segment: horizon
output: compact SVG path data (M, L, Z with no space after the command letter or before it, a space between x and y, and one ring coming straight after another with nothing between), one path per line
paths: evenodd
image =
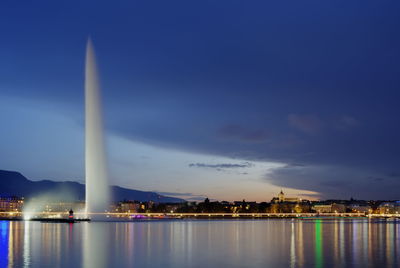
M110 184L137 190L168 193L176 197L183 196L232 201L245 199L259 202L272 199L283 187L289 196L307 195L325 199L345 199L400 200L397 189L400 185L399 155L400 151L399 86L400 37L395 34L400 24L400 19L396 11L400 4L365 3L362 7L354 3L346 3L346 10L341 10L342 3L285 4L255 2L245 6L238 2L205 3L201 5L182 1L167 4L160 1L157 6L146 3L130 3L124 8L99 3L94 12L90 3L54 4L48 1L23 5L7 1L0 4L0 18L4 41L0 46L2 78L0 82L0 119L5 130L0 133L1 169L14 170L33 180L84 181L84 59L86 39L89 32L96 49L104 104L105 126L110 172ZM206 13L208 20L201 20Z
M187 198L185 193L178 195L175 193L152 191L142 191L138 189L128 188L123 187L116 185L110 184L109 187L119 187L124 189L136 191L153 193L165 197L171 197L183 200L182 201L199 203L204 202L207 198L211 202L230 202L228 203L247 201L245 202L269 203L279 196L280 193L285 193L284 189L282 188L279 193L277 193L273 196L271 200L264 200L258 201L242 199L235 200L231 200L213 199L206 196L201 196L194 197L190 195ZM293 198L297 198L300 202L307 201L315 202L338 201L348 201L352 202L363 201L371 202L369 201L388 202L386 201L395 202L400 202L400 199L373 199L369 198L363 199L358 199L351 197L347 199L330 198L328 199L319 199L314 196L310 196L302 194L298 196L290 195L285 195L285 197ZM16 173L20 175L29 181L35 182L39 182L48 181L58 183L76 183L84 186L86 182L81 182L73 180L54 181L50 179L34 180L28 178L21 173L17 171L13 170L1 170L0 168L0 172ZM16 197L25 198L25 196L13 195L12 193L7 195L0 195L0 197L10 197L14 196ZM132 200L123 199L119 200L115 200L114 202L136 201L143 202L141 201L132 199ZM76 202L83 202L85 201L77 198ZM40 194L32 198L41 198ZM176 203L171 201L166 203ZM148 201L142 201L145 202L150 202ZM166 201L163 201L164 204Z

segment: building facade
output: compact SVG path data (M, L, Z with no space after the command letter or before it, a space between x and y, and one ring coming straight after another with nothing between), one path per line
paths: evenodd
M25 199L14 196L4 196L0 197L0 212L21 212L23 207L24 201L24 200Z
M320 213L345 213L346 211L346 206L343 204L339 204L333 203L331 204L316 204L312 206L312 208L315 212Z
M286 197L283 191L281 189L281 191L278 195L278 197L274 197L271 201L271 203L281 203L285 202L292 203L298 203L302 201L300 198L294 197Z

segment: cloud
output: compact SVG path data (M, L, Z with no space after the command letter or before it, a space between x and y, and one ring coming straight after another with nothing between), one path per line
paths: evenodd
M102 69L105 121L108 133L135 141L177 150L242 159L306 165L301 169L283 169L293 173L277 172L275 184L298 185L296 178L309 179L300 172L306 172L324 193L329 193L328 185L354 179L361 190L371 184L369 177L382 178L380 192L382 197L386 196L385 187L391 191L395 178L386 180L385 174L399 171L400 139L400 121L398 64L400 60L399 37L392 35L400 26L398 18L399 0L383 6L374 1L367 1L360 10L358 3L348 3L341 19L347 23L335 24L340 4L327 4L323 0L310 7L298 1L288 8L282 1L262 1L250 7L241 21L236 18L243 9L238 0L231 4L222 21L219 10L227 4L223 1L198 6L186 0L188 16L180 16L181 6L169 3L157 8L143 2L143 8L122 10L118 7L107 6L99 7L100 12L108 12L110 7L118 17L112 26L100 18L93 21L93 27L100 29L103 36L98 41L98 59ZM23 101L3 101L0 110L1 122L10 130L1 132L1 159L6 159L8 165L31 170L31 174L44 174L40 164L55 159L54 155L64 155L63 165L52 165L61 173L58 177L66 177L76 164L83 162L75 156L83 154L72 148L81 148L81 132L83 128L82 64L82 37L87 30L68 23L48 23L46 31L34 24L32 34L39 36L28 46L23 42L10 43L5 51L25 51L12 57L2 57L2 94L37 102L38 108L50 115L63 114L81 124L75 127L22 114L17 117L14 108L26 106ZM4 39L13 40L13 34L28 22L40 24L15 7L14 11L3 14L17 30L6 32ZM76 139L66 135L61 139L49 139L47 126L58 126L52 133L68 133L71 129L79 131ZM32 139L26 139L26 127L32 125L36 133L34 144L50 150L29 150ZM86 23L88 6L68 14L73 14L77 26ZM51 140L63 140L62 154L52 151ZM47 37L53 49L38 49ZM365 18L374 18L374 27L364 27ZM197 19L207 14L208 23L199 24ZM155 49L153 36L159 36L160 45ZM311 24L309 18L315 14L321 14ZM139 24L143 31L130 31ZM50 31L58 34L57 39L46 33ZM120 31L133 34L116 36ZM10 109L5 110L4 102L9 102ZM52 109L45 109L44 101L48 103ZM308 183L300 187L316 187ZM54 168L46 174L54 175ZM15 66L25 66L17 71ZM21 158L26 159L22 168Z
M157 192L158 194L168 196L193 196L193 194L192 193L188 193L172 192Z
M187 201L190 201L194 202L203 201L208 197L204 196L197 196L199 197L194 197L186 198Z
M315 115L307 115L289 114L288 117L288 122L290 126L305 133L310 134L315 134L319 132L321 130L322 126L322 121Z
M284 168L292 168L301 167L305 167L306 165L298 163L290 163L283 167Z
M390 176L382 177L378 176L374 171L368 170L363 170L355 168L346 168L339 166L320 166L314 165L312 166L286 166L275 170L265 176L265 180L275 185L282 187L289 187L318 192L322 198L333 199L348 199L351 197L361 199L398 199L399 197L397 189L400 187L400 181Z
M270 136L270 133L266 130L262 128L254 129L248 129L242 126L234 124L230 124L222 127L218 130L218 136L224 139L229 139L236 140L244 142L263 142L267 140Z
M321 197L321 195L319 194L309 194L305 193L303 194L299 194L296 196L308 198L312 200L315 199L320 199Z
M196 194L190 193L172 192L156 192L161 195L173 197L182 198L188 201L203 201L206 197L206 195Z
M340 116L333 124L336 129L341 130L350 130L354 128L359 127L361 124L355 117L347 115L343 115L345 116Z
M249 162L244 162L240 164L225 163L217 164L193 163L189 164L189 167L208 168L213 168L218 170L223 169L242 168L248 168L253 166L255 165Z

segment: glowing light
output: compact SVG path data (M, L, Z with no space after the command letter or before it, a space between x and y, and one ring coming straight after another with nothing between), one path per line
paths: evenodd
M315 267L320 268L318 267L323 267L323 250L322 245L323 247L322 234L322 224L320 219L317 219L315 223Z

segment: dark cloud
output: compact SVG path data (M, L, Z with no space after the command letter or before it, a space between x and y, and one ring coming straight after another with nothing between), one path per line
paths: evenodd
M161 195L175 197L182 198L188 201L203 201L206 197L205 195L201 195L190 193L171 192L170 192L156 192Z
M388 173L400 174L400 109L398 104L400 79L400 35L396 34L400 26L400 2L364 1L362 5L355 1L315 1L310 5L296 0L289 4L278 1L253 1L245 5L240 1L188 1L166 2L133 1L125 6L98 4L94 10L91 3L63 6L63 15L59 16L59 8L47 3L33 3L21 6L15 1L2 1L0 11L0 28L4 27L2 47L0 51L1 95L16 96L21 99L36 100L40 107L44 102L52 104L52 112L70 116L83 126L83 69L85 40L89 31L92 35L97 52L103 91L107 130L111 133L131 140L174 149L243 159L296 164L276 171L271 179L275 185L318 191L327 196L356 196L360 192L380 197L394 196L399 178ZM4 157L22 155L14 160L17 167L23 155L13 147L4 152ZM15 124L14 117L5 115L2 123L7 126ZM19 126L29 125L30 118L23 122L17 122ZM47 140L37 140L45 149ZM63 140L71 149L77 145ZM10 139L9 144L16 144L22 141ZM23 102L15 101L15 105L23 106ZM384 178L380 182L369 178ZM233 167L210 167L217 169Z
M396 172L388 172L386 175L386 176L396 178L400 178L400 173Z
M288 168L301 167L305 167L306 165L298 163L290 163L283 167L284 168Z
M305 167L285 167L277 169L272 173L266 176L265 180L278 186L291 187L318 192L320 197L333 199L338 198L349 199L350 197L362 199L399 199L397 188L400 187L400 181L389 177L370 177L374 172L370 170L362 170L345 168L338 166L309 166Z
M236 140L246 142L263 142L267 140L270 136L270 134L267 130L259 128L260 129L248 129L244 127L239 125L230 124L223 127L218 130L218 133L221 138L231 140L229 139Z
M321 130L322 126L322 121L315 115L305 115L289 114L288 118L288 122L291 127L292 127L308 134L315 134Z
M172 192L157 192L158 194L168 196L193 196L193 194L192 193L188 193Z
M243 162L245 163L237 164L226 163L218 164L213 164L197 163L193 163L189 164L189 167L208 168L213 168L219 170L223 169L242 168L248 168L253 166L255 165L249 162Z
M198 202L204 201L207 197L205 196L199 196L195 197L192 197L186 198L187 201ZM218 201L216 200L210 199L212 200L210 201Z

